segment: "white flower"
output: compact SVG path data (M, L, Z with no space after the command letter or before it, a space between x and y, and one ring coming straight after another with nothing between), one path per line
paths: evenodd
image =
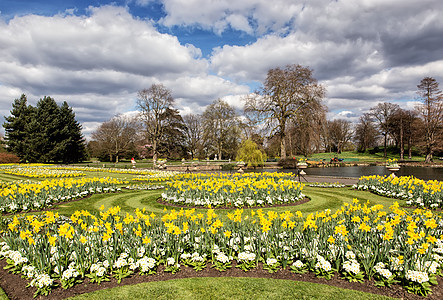
M168 259L167 257L167 265L174 265L175 263L175 259L173 257L169 257Z
M298 260L296 261L291 265L299 269L302 268L303 268L304 265L302 261Z
M408 270L406 274L406 279L407 279L411 281L419 283L423 283L429 281L429 278L427 273L418 271Z
M216 257L216 260L222 263L227 263L229 260L228 256L226 256L223 252L219 252Z
M355 260L348 260L350 261L345 261L343 265L343 268L346 272L355 274L355 275L359 273L360 271L360 267L359 263Z
M106 270L104 267L99 267L96 274L98 277L101 277L105 274Z

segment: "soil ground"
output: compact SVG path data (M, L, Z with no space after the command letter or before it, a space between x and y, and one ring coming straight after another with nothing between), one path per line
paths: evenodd
M203 270L198 272L189 267L182 266L180 271L175 274L168 273L163 271L163 266L159 267L156 275L142 276L137 274L123 279L120 285L129 285L145 282L162 281L173 279L201 277L240 277L263 278L285 279L289 280L310 282L330 285L342 288L355 290L397 298L414 300L421 299L439 300L443 299L443 280L440 276L438 279L438 285L433 287L433 292L425 298L409 293L399 285L394 285L389 288L385 287L381 288L375 286L373 281L365 280L364 283L351 283L343 279L336 275L330 280L315 277L313 273L301 274L294 274L287 270L280 269L275 273L269 273L260 266L247 272L245 272L235 267L235 262L232 268L222 272L208 266ZM2 268L7 265L3 259L0 263L0 284L8 296L11 300L46 299L56 300L63 299L77 295L92 292L98 290L112 288L119 285L113 277L110 282L104 282L99 285L90 283L86 281L69 289L65 290L60 287L54 288L48 297L40 296L33 299L33 295L36 289L31 287L25 287L29 283L18 275L11 274Z

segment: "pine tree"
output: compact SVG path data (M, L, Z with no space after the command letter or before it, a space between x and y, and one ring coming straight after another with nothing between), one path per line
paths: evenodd
M10 112L11 116L5 117L5 123L2 125L5 129L5 135L7 150L14 153L21 158L22 161L26 161L24 157L27 150L26 139L27 134L26 130L26 126L29 122L30 115L30 110L27 104L27 97L23 93L19 99L15 99Z
M57 144L56 153L54 160L63 162L64 163L71 163L80 161L86 158L86 154L85 141L83 136L81 132L82 128L81 126L75 118L75 114L69 106L65 100L60 108L59 120L59 124L60 134L58 138L59 139Z
M15 100L11 112L11 116L5 117L6 122L3 124L6 133L7 145L8 151L13 152L19 156L23 162L59 162L68 163L82 161L86 156L84 138L81 133L81 126L75 119L75 114L65 101L60 108L52 97L45 97L39 100L36 107L27 104L26 96L22 95L20 99Z
M40 155L40 161L47 162L54 161L57 155L57 144L61 142L60 137L60 128L59 123L60 109L54 99L50 97L45 96L44 98L39 100L37 104L37 111L36 118L39 124L40 129L42 133L42 137L38 140L34 141L39 145Z

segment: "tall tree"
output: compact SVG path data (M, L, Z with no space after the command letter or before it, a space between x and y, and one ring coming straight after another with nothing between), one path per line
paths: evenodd
M33 142L39 150L40 156L39 161L46 162L55 161L57 156L57 144L63 141L60 140L61 131L59 119L60 115L60 109L59 107L53 98L46 96L37 102L35 117L39 126L40 134L33 135Z
M27 151L26 142L26 135L27 137L26 127L30 120L30 110L27 103L27 97L23 93L19 99L15 99L12 105L12 109L10 112L10 116L5 116L5 123L2 125L5 129L5 133L6 145L9 152L13 152L23 160L25 161L24 155Z
M138 92L137 106L140 112L140 117L144 123L147 136L152 145L154 163L157 160L158 154L158 146L163 136L166 127L162 125L166 122L166 119L163 117L167 109L172 108L174 101L171 91L161 84L154 84L148 89L144 89Z
M85 158L85 154L84 139L81 133L81 126L75 119L75 115L66 102L59 107L53 98L46 96L38 101L36 107L27 104L26 96L22 95L20 99L16 99L13 105L13 109L10 116L5 118L6 122L3 124L8 138L8 150L15 153L20 157L22 161L35 162L76 162Z
M290 156L301 154L306 157L316 151L319 151L321 147L321 135L323 126L327 122L326 117L326 108L322 105L319 106L315 105L309 105L301 108L300 113L297 118L290 119L288 123L287 145L289 145L289 150Z
M286 158L286 140L287 124L289 120L298 117L301 109L306 106L320 107L322 99L325 95L325 90L312 75L312 71L310 68L295 64L296 65L288 65L285 69L277 68L269 70L263 86L260 91L249 96L246 100L245 109L245 113L256 120L256 122L265 124L270 131L271 136L277 134L280 138L280 146L281 158Z
M375 145L377 134L377 130L374 125L373 119L369 113L365 113L359 118L359 122L355 128L355 136L354 136L357 141L358 145L358 151L364 152L370 147Z
M186 126L185 134L186 136L186 142L187 148L190 153L192 159L198 156L198 155L201 150L202 144L201 142L203 134L202 127L202 120L201 115L195 114L188 114L183 117L183 120Z
M341 153L342 150L344 145L350 141L353 135L353 133L350 121L339 119L331 121L328 122L329 134L330 138L332 142L333 146L337 153Z
M109 156L109 160L117 163L121 157L135 148L135 142L137 141L138 123L135 119L120 115L117 115L108 121L101 124L92 134L92 139L93 153L98 156L101 154L105 154Z
M162 125L164 128L163 136L158 145L159 153L168 157L172 157L177 159L182 158L187 155L186 134L186 126L183 119L179 113L178 109L167 108L162 116Z
M65 100L60 107L60 111L58 120L59 124L59 132L58 141L56 148L54 160L56 161L60 161L64 163L73 163L81 161L85 159L86 157L85 140L82 134L82 127L80 123L75 119L75 114L71 108Z
M380 103L376 106L370 109L370 113L371 117L375 120L380 133L384 139L384 157L387 158L387 142L388 136L390 133L389 128L390 119L400 107L396 104L386 102Z
M421 80L420 85L417 85L418 90L417 92L420 98L424 103L417 105L416 109L420 116L424 122L424 140L426 157L425 162L430 163L437 143L443 136L442 132L443 130L443 94L439 87L438 81L431 77L426 77Z
M203 132L203 138L206 144L207 150L217 154L219 160L226 155L233 159L238 146L240 130L238 124L239 124L237 115L234 109L226 102L220 99L218 99L208 106L205 110L202 116Z

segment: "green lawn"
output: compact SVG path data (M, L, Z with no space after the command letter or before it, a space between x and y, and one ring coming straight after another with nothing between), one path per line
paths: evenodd
M227 278L192 278L145 283L129 286L125 286L104 290L69 298L73 300L80 300L84 299L95 300L120 299L124 300L129 299L244 299L329 299L333 300L358 299L393 299L388 297L339 288L333 286L296 281L260 278Z

